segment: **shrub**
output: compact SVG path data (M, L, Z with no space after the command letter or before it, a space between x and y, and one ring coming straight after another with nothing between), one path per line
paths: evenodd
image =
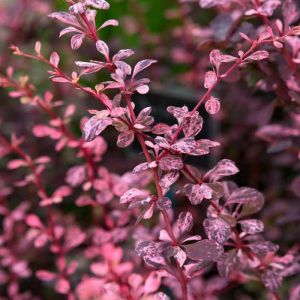
M211 155L218 159L217 149L227 142L232 149L242 147L241 143L229 143L235 133L243 138L240 126L229 129L223 139L212 140L200 133L207 124L207 113L225 119L231 112L221 111L221 100L217 97L220 87L229 84L234 89L240 87L234 82L244 80L245 93L257 93L260 115L248 109L247 121L241 121L253 137L254 130L247 128L259 118L255 134L269 144L269 152L280 152L283 157L276 160L288 165L299 157L299 45L300 26L293 26L299 20L299 9L293 0L239 1L198 1L202 9L211 9L217 15L211 25L217 47L205 53L209 63L201 67L204 92L193 107L172 105L165 108L172 120L167 123L155 122L150 105L139 110L135 94L146 95L149 91L150 80L142 75L154 68L159 70L160 62L153 59L143 59L130 66L134 53L132 49L113 50L101 37L101 30L109 26L118 26L118 21L111 18L98 27L96 20L97 12L111 8L106 0L69 1L67 12L53 12L48 16L64 26L59 36L71 35L71 49L83 48L88 39L97 52L97 60L87 56L75 62L80 71L65 72L58 52L52 52L49 60L43 51L41 42L36 42L34 54L14 45L10 46L15 55L41 62L48 66L51 80L56 84L68 85L68 91L82 92L95 101L94 107L81 115L80 121L76 112L83 108L77 103L68 104L57 99L49 89L44 93L25 76L18 77L10 65L0 79L0 85L6 89L11 98L19 99L21 104L35 114L40 111L43 117L35 118L32 128L33 139L6 132L0 135L0 154L7 159L0 193L2 222L0 274L4 299L52 299L57 294L74 299L218 299L237 289L238 300L258 293L248 283L259 282L259 287L264 286L268 299L299 299L300 286L288 283L288 293L281 287L286 278L297 275L300 269L299 249L295 241L281 249L272 240L272 234L264 232L264 223L257 217L265 203L264 194L251 187L239 186L231 180L240 170L233 160L222 157L206 170L199 163L199 157ZM191 22L186 13L197 1L180 1L179 7L183 20L176 52L172 58L187 58L189 48L193 58L197 57L194 40L198 33L200 39L204 29ZM132 168L122 172L127 166L115 156L115 147L110 141L116 132L116 147L133 149L136 144L143 154L130 156ZM275 123L269 123L276 105L264 100L267 93L273 93L279 100L287 113ZM90 76L102 74L105 79L95 85L88 85ZM299 177L295 177L291 186L293 192L299 197ZM281 122L289 117L294 121L289 126ZM235 90L236 102L244 103ZM82 138L76 133L77 126L82 132ZM108 143L103 136L108 130ZM274 72L281 72L280 76L274 76ZM53 142L44 142L49 137ZM43 123L46 115L49 121Z

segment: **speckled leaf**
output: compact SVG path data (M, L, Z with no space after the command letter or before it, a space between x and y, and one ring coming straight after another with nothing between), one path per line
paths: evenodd
M108 58L109 56L109 50L108 46L104 41L98 40L96 43L96 47L98 51L106 57Z
M159 162L159 166L162 170L167 171L175 170L179 170L183 168L183 164L182 160L179 156L171 155L165 155Z
M214 114L218 113L221 107L220 101L217 99L213 97L211 97L211 98L207 100L205 104L205 108L208 113L213 115Z
M175 260L176 259L180 266L181 267L183 266L187 258L187 256L185 252L186 251L184 251L179 247L175 247L174 252L175 252L173 256L174 256Z
M147 59L145 60L139 61L135 66L133 71L132 78L133 78L139 73L142 71L147 68L154 63L156 63L156 60Z
M125 204L130 202L133 201L142 200L146 198L147 198L148 194L145 191L137 189L138 188L133 188L127 191L121 196L120 201L121 204Z
M239 213L239 217L243 217L249 215L254 214L261 210L264 204L264 198L263 194L252 188L243 187L235 190L233 192L230 196L226 203L226 205L233 204L242 204L243 206L241 212Z
M163 194L164 194L169 190L170 186L176 182L178 180L179 176L179 172L177 171L171 171L166 173L165 173L161 179L160 182L161 188L162 186Z
M231 251L227 253L223 253L222 257L218 260L217 265L218 271L220 275L220 276L228 278L231 274L233 272L236 270L237 270L239 264L239 260L235 250L231 250Z
M134 140L134 132L130 130L126 132L124 132L119 134L117 142L117 146L123 148L125 148L132 144L132 143Z
M94 7L96 9L103 9L105 10L110 8L110 6L108 2L104 0L85 0L85 3L90 6Z
M215 72L213 71L209 71L207 72L206 72L205 76L204 87L207 89L209 89L214 86L217 81L217 77Z
M265 59L269 57L269 53L267 51L261 50L259 51L257 51L253 53L253 54L248 57L247 56L247 60L254 60L256 61Z
M211 179L213 181L217 181L223 177L233 175L239 172L238 168L236 166L233 161L226 159L220 160L217 164L213 169L206 173L205 177L207 177Z
M143 241L138 244L135 250L136 255L141 256L156 256L158 252L155 243L151 241Z
M278 251L279 247L279 246L269 241L261 241L250 244L249 243L249 248L257 255L261 257L263 257L268 253L274 253Z
M71 41L71 47L74 51L75 50L79 49L82 44L85 37L85 34L76 34L72 36Z
M83 128L84 140L87 142L89 142L93 140L103 131L110 125L112 124L112 120L110 118L106 117L102 117L98 115L96 115L91 118L85 123Z
M207 199L211 199L213 191L212 190L208 185L204 184L198 185L200 184L188 184L184 186L185 192L185 193L190 201L193 205L197 205L201 203L205 197L206 200Z
M172 201L167 197L163 197L157 200L157 208L161 210L166 210L171 208L172 206Z
M262 273L261 278L262 282L264 283L265 287L271 291L275 292L281 286L283 278L278 271L276 272L277 271L270 269L268 269Z
M224 244L230 237L231 233L231 229L228 223L222 219L220 218L211 218L203 220L203 224L204 228L207 235L210 240L214 240L220 244Z
M177 142L171 146L171 149L178 152L187 154L191 152L195 149L197 145L195 140L192 138L188 138L190 139L182 139Z
M50 18L56 19L63 23L70 25L73 25L80 28L81 27L76 17L73 15L69 13L63 12L54 12L49 15Z
M255 219L248 219L250 220L245 220L239 221L239 223L241 226L242 231L249 234L255 234L263 231L264 227L264 225L262 221Z
M203 118L198 114L200 113L196 112L186 117L185 117L182 123L182 126L184 134L186 138L194 137L202 130L203 122Z
M185 245L184 248L186 249L187 255L190 259L195 260L216 261L220 258L223 253L223 247L216 242L211 240L206 239L197 242L193 244Z
M189 212L181 212L178 217L178 218L176 222L177 225L181 235L186 233L190 231L192 231L191 230L193 226L193 218L191 213Z

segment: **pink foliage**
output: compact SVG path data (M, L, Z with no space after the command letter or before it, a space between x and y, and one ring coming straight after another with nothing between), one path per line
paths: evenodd
M42 53L40 41L35 44L35 54L28 54L16 46L10 47L16 55L44 62L49 68L50 79L56 84L67 84L71 89L80 90L101 105L86 113L80 124L83 137L76 137L70 124L79 108L56 100L50 90L41 95L37 93L35 86L26 80L17 81L12 68L8 68L6 74L0 76L0 87L9 88L9 97L20 99L23 104L42 112L50 118L47 124L35 123L31 131L38 141L48 138L54 142L54 154L32 157L25 149L26 140L11 134L11 140L0 134L0 155L7 158L7 169L14 174L23 175L22 179L14 181L7 187L5 181L0 181L0 211L4 229L0 237L0 284L5 286L7 299L30 299L22 294L28 278L35 277L43 287L51 287L55 293L66 295L67 299L137 299L181 299L186 300L217 299L222 292L239 284L258 281L265 287L270 299L280 299L280 288L284 279L300 272L300 258L297 245L284 254L264 231L264 223L257 217L267 200L262 193L251 187L238 187L231 179L241 171L232 159L221 158L206 170L191 162L215 152L222 144L222 140L214 141L203 137L206 125L206 113L218 116L222 113L223 100L214 95L222 82L234 82L239 73L259 65L266 75L252 89L275 89L285 83L284 92L299 104L299 70L300 48L299 43L300 27L292 25L299 19L300 13L295 1L266 0L262 1L220 0L180 1L183 6L197 2L202 9L213 8L221 15L223 9L233 16L238 13L239 19L234 26L250 18L257 18L257 27L250 32L238 31L233 42L233 47L228 47L233 55L214 48L206 56L208 62L203 73L203 93L192 109L186 106L170 106L165 109L173 123L156 123L151 107L144 107L139 112L132 95L149 93L151 80L142 76L157 65L157 60L144 59L131 66L126 60L135 54L130 48L114 52L106 42L100 39L99 31L108 26L118 26L118 20L110 19L97 28L96 17L98 10L110 9L109 1L101 0L70 1L68 12L53 12L48 16L65 26L59 35L71 34L71 48L76 51L89 39L100 60L75 61L80 73L73 71L69 76L61 67L60 53L51 52L49 59ZM272 147L294 151L299 159L300 113L289 112L290 124L270 124L266 121L254 134ZM113 129L117 134L115 144L120 148L132 147L133 143L140 145L141 154L132 169L123 174L118 173L104 160L112 153L102 134ZM81 84L84 76L105 71L111 78L92 87ZM55 158L63 153L74 154L77 164L55 165L56 182L48 169L55 164ZM279 84L266 64L277 60L290 66L284 71ZM7 199L19 188L24 201L12 209ZM76 220L76 214L68 213L66 207L83 210L90 213L82 224ZM292 180L290 189L296 196L300 195L299 176ZM290 300L299 299L299 285L295 285L290 292ZM34 256L48 256L52 260L50 264L40 257L36 266ZM176 200L180 197L184 199L179 207ZM202 105L205 109L202 117L199 110ZM194 27L194 33L204 29Z

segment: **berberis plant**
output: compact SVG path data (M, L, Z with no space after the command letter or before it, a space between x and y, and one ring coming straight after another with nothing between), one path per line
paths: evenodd
M294 128L278 124L264 124L255 134L276 147L299 156L299 84L300 26L295 26L300 14L295 0L199 0L200 7L212 9L221 17L225 10L235 18L226 38L217 48L207 52L202 96L195 103L194 108L171 106L166 108L171 120L168 124L156 121L149 106L137 110L135 93L143 95L149 92L150 79L142 77L147 71L160 65L158 60L144 59L132 66L125 62L135 58L133 49L112 50L101 37L101 30L108 26L118 26L118 20L110 19L97 27L96 14L111 7L107 0L68 1L68 12L52 12L49 17L65 26L59 36L71 35L71 48L76 51L86 43L98 51L96 60L85 57L74 63L80 70L67 73L60 65L60 54L52 52L49 59L43 54L41 42L36 42L34 54L22 50L20 46L10 46L15 55L43 62L49 67L50 78L54 83L67 85L95 100L94 109L89 110L80 122L82 138L77 136L71 123L76 111L76 105L56 100L52 92L41 93L26 76L16 77L11 66L0 78L0 85L8 90L10 97L19 99L22 104L48 116L48 124L35 124L31 131L37 139L47 137L55 141L55 154L31 156L26 150L26 139L12 133L9 139L5 133L0 135L0 155L9 158L7 165L8 170L20 170L16 174L25 178L17 181L11 171L0 182L2 229L0 241L0 278L2 299L56 299L61 295L63 299L100 300L127 299L177 299L190 300L234 299L229 295L237 290L236 299L255 299L255 292L249 292L249 286L256 282L265 288L258 299L300 299L300 284L281 288L287 277L296 276L300 269L299 247L295 244L282 251L273 241L265 239L263 222L256 218L267 200L261 192L251 187L240 187L231 180L240 170L231 159L222 158L207 170L195 162L202 156L215 155L223 140L214 141L199 135L208 118L199 111L213 115L221 110L221 102L216 95L220 85L235 85L233 77L250 77L256 67L263 76L257 83L248 86L249 91L272 91L285 96L287 102L293 102L295 110L290 110L289 115L296 120ZM139 145L142 155L138 155L139 163L122 175L111 172L104 161L113 153L102 136L103 132L112 129L117 132L116 145L123 148ZM57 163L56 158L60 153L75 154L78 163L72 166L65 157L65 166ZM103 74L110 80L99 82L94 86L87 86L91 73ZM285 66L282 78L276 77L272 71L279 64ZM198 1L181 0L179 5L188 7ZM89 216L83 221L78 219L78 210ZM295 143L283 148L282 141L289 139ZM52 164L57 176L48 175L48 171ZM196 27L190 33L194 40ZM18 197L18 202L9 200Z

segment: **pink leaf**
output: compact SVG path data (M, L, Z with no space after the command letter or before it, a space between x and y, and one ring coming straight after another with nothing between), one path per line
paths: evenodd
M66 179L65 179L68 184L73 187L77 186L83 183L86 178L86 167L84 166L74 166L68 170L66 177Z
M45 164L51 161L50 157L48 156L42 156L40 157L39 157L33 161L37 164Z
M133 71L132 78L133 78L139 73L142 71L147 68L154 63L158 62L155 60L147 59L145 60L139 61L135 66Z
M171 129L169 125L163 123L159 123L157 124L152 128L152 132L155 134L159 135L160 134L166 134Z
M149 91L149 86L147 85L142 85L138 87L137 86L136 91L140 94L147 94Z
M300 292L300 284L298 284L292 288L291 289L290 293L289 300L299 300Z
M121 49L123 50L119 50L119 52L114 55L112 59L113 61L117 61L122 60L131 56L134 54L134 51L130 49Z
M220 50L215 49L210 52L210 61L213 66L215 66L216 70L218 71L220 66L222 62L221 56L223 55L221 54Z
M104 55L108 60L109 58L109 50L108 46L104 41L98 40L96 43L96 47L98 51Z
M190 201L193 205L197 205L201 203L203 200L204 199L211 199L213 191L208 185L204 184L198 185L200 184L188 184L184 186L184 189L185 193Z
M250 42L251 42L251 38L250 40L249 36L242 32L239 32L239 35L244 39Z
M215 85L217 81L217 76L215 72L213 71L208 71L208 73L207 71L205 75L204 86L205 88L209 89Z
M7 165L7 168L10 169L17 169L21 167L27 166L27 162L25 160L21 159L15 159L10 161L9 161Z
M176 248L175 246L175 251L174 255L173 255L175 259L176 259L179 264L179 265L181 268L184 264L187 258L186 252L181 249L181 248L177 246Z
M135 173L136 173L147 170L148 168L149 170L149 163L147 162L143 162L145 163L142 163L138 165L134 168L132 172Z
M140 190L136 188L132 188L124 193L122 197L120 198L120 202L121 204L125 204L134 201L140 201L148 197L148 193L142 190Z
M229 3L233 1L231 0L199 0L199 3L202 8L211 8L211 7L224 5Z
M76 227L74 227L67 231L65 238L65 247L64 245L65 250L69 250L75 248L80 245L84 242L86 238L86 234Z
M102 263L93 263L92 265L91 263L90 269L92 273L96 275L101 277L105 276L106 272L108 272L108 270L106 266Z
M273 44L276 48L280 49L283 48L283 44L277 41L274 41Z
M132 71L132 69L130 65L123 61L115 61L114 63L117 68L115 76L117 77L113 78L118 82L123 82L126 76L126 75L130 75ZM112 75L112 79L114 76L115 75ZM133 85L134 86L135 82Z
M236 166L233 161L226 159L222 159L224 160L219 161L215 167L213 169L206 173L205 177L209 177L211 180L216 181L222 178L222 177L229 176L233 175L239 172L238 168Z
M132 143L134 140L134 136L135 136L133 131L129 130L130 131L124 132L119 134L117 142L117 146L123 148L125 148L132 144Z
M100 29L102 29L108 26L118 26L119 24L119 22L118 21L114 19L111 19L106 21L99 27L98 31Z
M181 107L169 106L168 108L167 106L167 111L172 114L175 118L179 119L184 118L188 116L188 107L186 106Z
M101 9L106 10L110 8L110 6L108 2L104 0L85 0L86 5L88 5L94 7L96 9Z
M155 205L156 204L152 203L146 208L146 210L141 213L137 220L135 224L138 224L140 222L140 218L142 218L146 220L152 219L151 218L153 215L155 207Z
M254 234L262 232L264 228L264 225L262 221L255 219L248 219L250 220L245 220L239 221L239 223L241 226L242 231L249 234Z
M50 18L53 18L58 20L65 24L72 25L77 27L81 27L76 17L69 13L63 12L54 12L49 15Z
M150 241L143 241L138 244L135 250L136 255L141 256L146 256L155 257L157 254L158 250L154 242Z
M223 277L224 277L228 278L234 271L238 271L239 261L235 251L231 251L227 253L224 253L217 263L217 266L219 274Z
M178 180L179 176L179 172L175 171L171 171L166 173L165 173L161 179L160 182L161 188L162 186L163 194L164 194L169 190L170 186L176 182Z
M239 214L239 217L241 217L256 213L261 210L264 204L264 198L263 194L252 188L243 187L235 190L233 192L230 196L226 203L226 205L235 204L242 204L243 206L242 210Z
M72 189L68 186L64 185L59 187L54 191L53 196L58 197L66 197L70 195L71 195L72 191Z
M86 5L83 3L79 2L69 7L69 12L73 14L81 14L85 13L86 9Z
M257 61L265 59L269 57L269 53L268 52L263 50L261 50L254 52L254 53L246 58L248 60L253 60Z
M151 107L147 107L143 109L142 109L139 113L137 117L136 122L137 124L141 124L145 126L149 126L150 125L154 122L154 118L151 116L150 116L152 108Z
M204 220L203 223L204 228L207 235L210 240L213 240L219 243L219 244L223 244L229 239L231 234L231 230L229 224L222 219L220 218L210 218Z
M78 207L82 207L92 205L96 204L95 203L92 198L87 195L83 195L79 196L76 200L76 204Z
M279 271L274 270L270 269L266 269L261 275L261 280L267 289L271 291L276 292L280 287L282 285L283 277L280 273Z
M51 79L53 82L62 83L69 83L71 82L67 79L63 77L56 76L56 77L51 78Z
M38 54L42 53L41 52L41 47L42 45L40 41L37 41L35 44L35 52Z
M57 139L61 137L61 133L58 131L50 127L43 125L37 125L33 127L33 134L37 137L42 137L49 136L54 139Z
M199 114L199 112L196 112L184 118L184 119L182 123L183 131L186 138L193 137L197 135L202 130L203 124L203 119Z
M206 111L210 114L215 114L219 112L221 106L220 102L216 98L212 97L210 99L206 101L205 106Z
M296 196L300 197L300 176L296 176L298 177L295 177L291 183L290 188L290 189Z
M283 2L282 7L282 14L284 18L284 22L286 26L287 26L293 23L299 19L300 15L300 11L296 1L298 0L287 0Z
M74 114L76 110L76 106L72 104L70 105L68 105L64 113L64 118L67 118L73 116L73 114Z
M97 114L91 118L85 123L83 128L84 138L86 142L89 142L93 140L103 131L110 125L112 124L112 120L104 115L104 116L101 114Z
M53 66L58 67L59 62L60 58L57 52L53 52L50 57L50 62Z
M216 242L211 240L205 239L207 240L202 240L192 244L186 245L184 245L188 257L193 260L216 261L222 256L223 252L223 247Z
M182 235L191 231L194 223L193 220L193 218L190 212L181 212L179 215L177 220L176 223L180 232L180 235Z
M188 138L190 139L182 139L177 142L171 146L171 149L180 153L184 153L187 154L191 152L195 149L197 145L195 140L192 138Z
M237 60L237 57L235 57L230 55L222 54L221 57L221 62L227 63L232 62Z
M36 248L40 248L42 247L47 243L49 239L48 240L48 235L46 234L41 234L35 239L34 244L34 245Z
M262 240L264 241L260 241L249 244L248 246L253 252L255 254L261 257L265 256L268 254L275 253L278 251L279 247L279 246L270 241L266 241Z
M264 1L264 2L258 9L259 14L261 14L265 16L272 16L277 7L281 4L281 0L266 0L268 1Z
M44 270L40 270L36 272L36 274L37 278L38 278L43 281L49 281L53 280L57 278L57 274L55 273Z
M159 166L162 170L167 171L175 170L179 170L183 168L183 163L181 158L177 156L171 155L167 155L162 158L161 158L159 162Z
M296 128L293 128L275 124L271 124L261 127L256 133L256 135L265 140L268 141L271 139L278 139L284 137L296 136L300 136L300 130Z
M72 261L71 261L67 269L67 273L68 275L72 275L76 270L78 266L78 262L74 260Z
M68 294L68 291L69 293L71 287L69 281L64 278L61 278L57 280L55 286L55 291L61 294Z
M26 224L31 227L39 228L43 228L44 227L40 219L37 215L31 214L26 217Z
M77 50L82 44L85 37L85 34L76 34L72 36L71 41L71 47L73 50Z
M169 143L167 140L168 139L162 138L164 137L157 136L154 140L157 145L161 148L164 149L168 149L170 148L170 144Z
M147 295L156 292L159 288L161 284L161 278L158 274L157 272L151 272L147 278L144 285L144 294Z
M198 156L207 154L210 152L210 148L219 146L221 145L217 142L212 141L204 139L202 139L195 142L197 143L196 148L191 152L188 154L191 155Z
M157 200L157 208L161 210L166 210L171 208L172 206L172 201L167 197L163 197Z

